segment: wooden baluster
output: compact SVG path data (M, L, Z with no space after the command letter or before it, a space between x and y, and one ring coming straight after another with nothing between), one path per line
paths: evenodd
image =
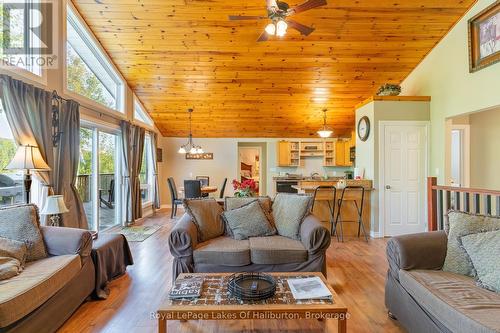
M440 190L438 192L438 210L437 214L438 218L438 230L443 230L444 228L444 217L445 213L443 207L443 192L444 191Z
M469 192L465 192L464 195L464 211L468 213L470 213L470 194Z
M446 215L447 213L451 208L452 210L451 201L451 192L447 190L445 192L445 211Z
M454 207L455 210L460 211L461 206L460 201L460 191L459 193L458 191L454 193L455 198Z
M480 194L478 193L474 193L473 195L473 199L474 213L476 214L480 214Z
M485 215L491 215L491 195L485 195L484 198L484 203Z
M500 217L500 196L496 196L496 216L499 217Z

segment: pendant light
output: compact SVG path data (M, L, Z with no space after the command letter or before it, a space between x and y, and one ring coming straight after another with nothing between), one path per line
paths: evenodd
M326 138L330 137L333 133L333 132L326 124L326 115L327 109L323 109L323 127L319 130L317 131L318 135L322 138Z
M201 154L203 153L203 149L199 145L195 145L193 141L192 134L192 115L193 109L188 109L189 117L189 131L188 142L180 147L177 153L184 154L188 153L193 154Z

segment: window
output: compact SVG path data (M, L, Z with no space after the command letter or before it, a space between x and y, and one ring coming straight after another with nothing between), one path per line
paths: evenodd
M141 195L143 204L147 203L152 201L151 193L152 195L152 182L153 176L152 172L153 172L152 164L153 162L151 154L151 138L149 134L146 134L145 139L143 155L141 167L141 171L139 176L141 185L140 184L141 190Z
M39 6L40 1L11 1L8 6L4 1L0 1L0 56L2 59L2 64L24 69L36 75L41 76L42 72L41 68L37 62L37 55L39 55L39 50L41 42L37 34L33 32L40 24L42 20L41 13Z
M123 108L124 85L123 82L106 57L100 50L90 33L72 8L68 5L67 26L66 79L66 86L69 91L76 93L102 105L108 108L122 112Z
M4 169L11 160L15 154L17 146L15 142L8 122L7 121L6 115L2 108L2 104L0 102L0 207L22 203L24 203L24 195L23 172L19 170L6 170Z
M144 123L149 125L153 125L153 121L152 120L148 114L142 106L137 98L137 97L134 96L134 119L138 120Z

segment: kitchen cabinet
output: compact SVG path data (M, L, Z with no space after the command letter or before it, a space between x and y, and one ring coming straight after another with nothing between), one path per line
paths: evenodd
M328 139L321 141L291 141L283 140L278 142L278 167L298 167L300 164L300 160L304 158L319 157L323 157L323 166L327 167L330 166L352 166L352 162L350 160L350 148L355 145L355 141L351 138L340 138L336 139Z
M300 153L299 142L283 141L278 141L278 166L283 167L294 167L299 166L300 162Z

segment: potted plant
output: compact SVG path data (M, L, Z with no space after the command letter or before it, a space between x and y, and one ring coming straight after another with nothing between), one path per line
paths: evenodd
M380 87L377 93L378 96L398 96L401 92L401 88L400 86L396 84L392 84L386 83Z
M238 182L235 178L232 182L234 190L235 190L234 195L236 197L251 197L255 196L258 190L258 188L256 182L252 179L247 179L241 182Z

